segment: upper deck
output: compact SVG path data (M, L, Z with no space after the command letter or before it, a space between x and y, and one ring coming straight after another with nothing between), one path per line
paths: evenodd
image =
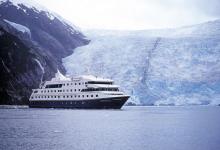
M56 73L55 77L50 80L51 81L46 81L40 88L40 89L55 88L63 88L68 86L68 87L89 88L116 88L120 87L117 85L113 85L113 80L104 78L102 78L90 75L86 75L75 77L66 77L63 75L58 71L58 73Z

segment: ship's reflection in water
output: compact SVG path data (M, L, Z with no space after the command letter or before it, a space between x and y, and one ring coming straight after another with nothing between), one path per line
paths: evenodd
M195 106L193 107L125 107L121 110L83 110L61 109L0 109L0 149L51 149L98 150L110 150L114 149L133 150L177 150L216 150L220 149L220 108L212 106Z

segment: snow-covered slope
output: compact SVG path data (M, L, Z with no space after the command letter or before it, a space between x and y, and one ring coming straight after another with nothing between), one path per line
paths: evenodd
M92 42L89 45L77 48L73 54L63 60L65 66L68 74L82 74L89 73L101 76L109 77L115 80L122 88L124 90L132 96L130 100L133 103L161 105L216 104L220 104L220 28L220 20L192 26L175 29L159 30L131 31L102 31L94 30L85 32Z
M22 10L23 12L28 14L27 9L31 9L38 13L43 13L49 18L50 18L51 21L55 19L55 18L60 20L63 24L70 25L72 30L72 32L77 32L75 33L79 32L80 29L74 25L74 24L67 20L63 18L59 15L57 13L53 12L45 7L41 5L34 0L0 0L0 5L4 3L12 3L10 4L14 6L18 9Z
M1 0L0 3L0 4L3 3L8 2L8 1L12 2L14 6L18 7L18 9L24 9L20 6L23 5L24 5L28 7L29 8L35 8L37 12L38 11L49 11L43 6L42 6L35 2L35 0Z
M30 36L31 34L30 29L22 25L9 21L5 19L3 20L8 23L19 31L23 33L25 33L25 32L29 34Z

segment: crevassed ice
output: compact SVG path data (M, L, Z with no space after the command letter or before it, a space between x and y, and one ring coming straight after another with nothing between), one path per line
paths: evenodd
M220 50L220 45L218 41L220 40L219 31L220 33L219 21L186 28L175 29L175 33L167 34L172 30L162 30L160 35L160 31L134 31L130 32L120 31L115 32L113 31L92 31L86 32L87 36L91 39L91 44L75 49L73 54L63 60L63 62L68 74L76 75L81 74L91 74L111 78L116 81L126 93L132 95L130 100L136 103L160 105L191 105L214 104L219 104L220 102Z

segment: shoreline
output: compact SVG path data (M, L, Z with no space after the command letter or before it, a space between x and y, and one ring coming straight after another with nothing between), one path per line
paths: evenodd
M27 105L0 105L0 109L26 109L30 107Z

